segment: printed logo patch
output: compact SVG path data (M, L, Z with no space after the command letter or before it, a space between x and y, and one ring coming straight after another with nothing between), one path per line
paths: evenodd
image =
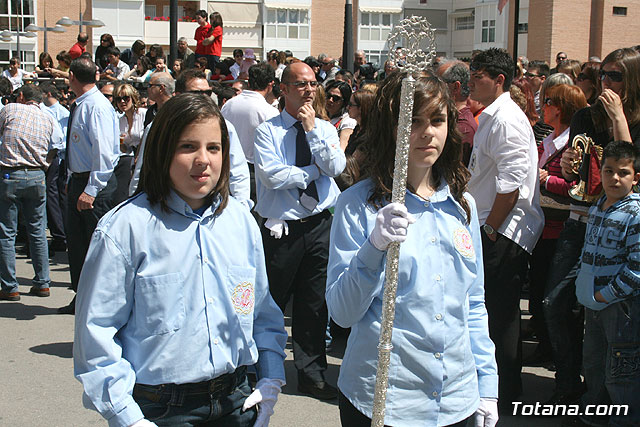
M254 306L255 300L255 296L253 284L249 282L243 282L235 286L232 295L232 302L235 309L237 313L244 314L248 314L252 313Z
M467 229L462 226L454 231L453 237L454 245L457 251L464 257L469 259L474 258L475 254L472 239Z
M72 132L71 137L72 142L78 142L80 138L79 134L76 132Z

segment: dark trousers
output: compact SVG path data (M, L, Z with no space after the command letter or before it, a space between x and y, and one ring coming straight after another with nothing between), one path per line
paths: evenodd
M370 427L372 420L359 411L351 403L340 391L339 394L339 406L341 425L344 427ZM448 426L449 427L465 427L473 417L473 416L459 422Z
M521 372L522 356L520 337L520 311L519 304L522 284L524 280L529 256L526 251L511 240L499 234L494 243L482 232L485 284L485 302L488 314L490 337L495 344L499 378L499 399L502 404L507 404L517 398L522 392Z
M95 229L100 218L113 207L112 198L117 185L115 174L111 176L106 187L99 192L93 203L93 209L78 211L77 204L79 196L83 193L88 181L88 173L83 174L72 174L68 184L68 195L66 232L70 274L73 291L77 291L79 279L86 254L88 250L92 234Z
M628 405L628 415L612 413L608 420L608 426L627 427L640 426L640 295L632 298L613 304L600 311L585 309L586 326L584 340L584 372L588 390L582 397L582 406L611 404L618 405ZM606 417L588 416L584 415L584 419L595 423L607 421Z
M116 178L117 185L113 197L113 206L117 205L128 198L129 185L132 175L132 171L134 156L121 156L113 172Z
M287 221L290 233L277 240L270 235L270 230L261 227L265 253L267 273L272 297L283 313L289 300L293 295L292 328L292 337L295 366L302 375L298 381L310 380L316 382L325 380L323 374L327 367L325 343L325 333L327 322L327 309L325 297L331 215L327 210L322 213L309 218L306 222L294 221Z
M53 160L46 173L46 195L47 221L51 236L54 241L66 242L66 237L64 228L66 212L66 194L63 187L61 187L59 179L60 163L60 159L58 154Z
M582 345L584 318L583 309L577 305L575 290L575 284L581 251L583 246L586 224L568 218L558 239L555 255L550 266L545 294L543 303L546 321L556 367L556 391L563 394L578 392L581 388L581 381L580 377L582 357Z
M246 370L243 366L234 373L224 375L210 381L194 384L180 384L146 385L138 384L134 386L133 397L147 419L153 422L158 426L179 426L244 427L253 426L257 417L257 405L243 412L242 408L243 404L252 391L246 376Z
M530 262L530 280L529 303L529 310L532 316L533 329L539 341L539 351L548 355L552 352L544 314L543 303L549 270L556 250L557 239L540 239L533 251Z

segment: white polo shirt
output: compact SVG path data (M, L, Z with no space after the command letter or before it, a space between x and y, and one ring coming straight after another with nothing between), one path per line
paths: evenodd
M515 206L497 231L517 244L531 254L544 227L544 216L539 204L539 178L537 165L538 155L533 130L525 114L511 99L509 91L501 95L483 111L479 118L479 125L475 135L469 167L471 178L469 182L469 191L476 200L480 225L484 224L492 208L497 194L504 194L519 190L519 196Z

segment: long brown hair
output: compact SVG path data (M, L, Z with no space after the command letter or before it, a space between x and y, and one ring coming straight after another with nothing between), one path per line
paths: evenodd
M364 176L373 180L373 189L367 202L378 208L386 201L390 201L392 190L397 126L400 107L400 96L402 80L408 75L404 72L397 72L388 77L378 91L366 133L369 137L367 155L363 166ZM446 84L438 77L430 71L425 71L416 81L413 115L427 108L445 108L447 115L448 133L442 153L433 166L433 177L436 182L445 179L454 198L463 207L469 223L471 216L470 206L464 196L470 175L462 163L462 140L457 128L457 120L458 114L454 104L450 97Z
M178 141L185 128L192 123L213 118L219 121L222 138L222 167L219 179L210 196L220 195L221 201L215 213L220 214L228 203L230 166L229 159L229 138L226 124L218 108L210 97L201 94L185 93L173 97L166 102L155 117L147 138L139 183L136 193L145 192L151 204L159 203L164 211L169 210L166 202L172 187L169 170L176 150Z

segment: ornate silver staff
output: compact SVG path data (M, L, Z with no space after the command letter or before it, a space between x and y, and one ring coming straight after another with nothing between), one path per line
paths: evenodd
M390 59L394 60L397 66L408 73L402 82L399 114L397 130L395 162L392 195L392 202L404 203L405 199L409 148L415 87L414 74L418 74L429 66L436 55L435 48L435 31L424 17L413 16L403 20L394 27L387 40ZM381 328L378 349L378 360L372 421L372 427L384 427L386 395L388 386L388 373L392 346L391 342L395 312L395 303L398 280L399 243L391 243L387 250L385 280L382 311ZM421 45L424 41L427 46L424 50ZM396 49L399 44L404 47Z

